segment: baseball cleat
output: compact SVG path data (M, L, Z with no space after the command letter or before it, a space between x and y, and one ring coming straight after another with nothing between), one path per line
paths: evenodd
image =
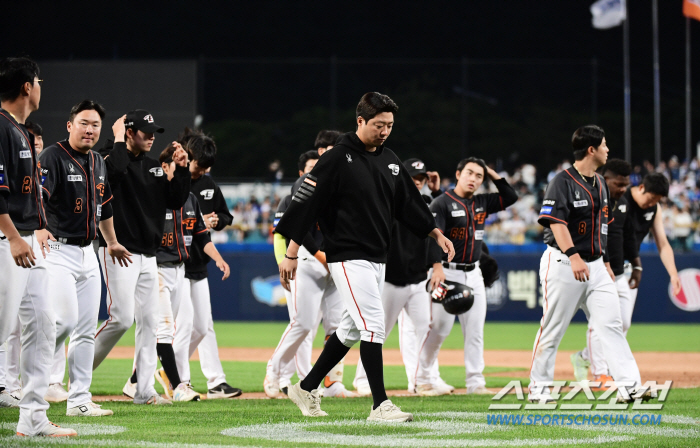
M67 401L69 395L67 391L64 389L60 383L54 383L50 384L44 397L47 402L53 403L57 403Z
M112 410L101 409L101 406L96 404L92 402L89 402L84 404L67 409L66 416L72 416L93 417L110 416L114 414Z
M594 379L595 382L600 382L600 386L596 387L590 387L590 390L595 392L596 391L602 391L607 389L606 387L606 383L609 382L614 382L614 381L613 377L606 375L596 375Z
M486 386L479 386L471 390L467 389L467 394L470 395L495 395L484 387Z
M585 360L582 355L582 351L578 351L570 356L570 360L574 368L574 374L576 381L581 382L587 380L588 376L588 370L590 366L590 361Z
M444 388L448 389L450 393L454 392L455 388L455 387L451 385L446 383L441 377L438 377L435 383L437 385L443 388Z
M209 389L207 395L207 399L217 399L232 398L240 396L242 393L242 389L231 387L228 383L224 382L213 388Z
M18 401L21 400L22 394L22 389L20 388L9 393L12 397L18 400Z
M641 388L635 388L629 392L629 398L624 398L618 391L616 402L621 404L626 403L631 403L640 398L644 402L657 398L657 392L649 388L645 389Z
M46 427L43 430L33 436L42 437L68 437L77 436L77 432L75 430L68 428L63 428L51 422L50 421ZM26 436L25 434L18 432L16 434L21 437Z
M407 392L412 393L416 393L416 389L414 384L409 382L408 385Z
M308 392L300 388L300 381L288 389L288 395L292 402L294 402L299 408L304 416L315 417L321 417L329 415L320 408L321 400L317 389Z
M183 402L195 401L199 401L201 398L200 394L193 390L191 386L187 383L180 383L174 391L172 401Z
M124 395L128 397L133 399L136 393L136 384L138 383L133 383L131 382L131 378L129 378L122 391Z
M0 408L19 408L19 399L18 399L6 391L4 390L0 392Z
M400 408L392 403L390 400L385 400L375 409L371 410L370 414L367 420L370 421L399 422L407 422L413 420L413 415L410 413L402 412Z
M348 391L342 383L338 381L325 388L323 395L323 397L328 397L351 398L356 398L360 396L352 391Z
M354 384L356 391L357 394L361 397L368 397L372 395L371 389L368 383L361 382L359 383Z
M153 396L144 404L151 405L171 405L174 403L168 399L166 399L161 396L157 394Z
M277 380L270 376L266 375L263 384L266 395L271 398L275 398L279 397L280 393L280 389L279 384Z
M162 387L163 387L166 398L171 399L173 398L173 388L163 368L161 368L155 372L155 378Z
M431 384L417 384L416 387L416 393L422 396L438 396L451 394L447 388L442 388L438 386Z

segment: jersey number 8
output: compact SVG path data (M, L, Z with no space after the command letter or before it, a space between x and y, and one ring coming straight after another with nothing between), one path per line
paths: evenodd
M580 222L578 228L578 233L582 235L584 235L586 232L586 222Z

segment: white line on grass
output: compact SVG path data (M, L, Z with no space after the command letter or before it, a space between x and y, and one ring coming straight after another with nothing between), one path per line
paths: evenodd
M124 426L93 424L71 423L55 423L61 426L74 429L80 436L95 435L108 435L119 434L128 430ZM2 422L0 425L0 429L16 431L17 423L11 422Z

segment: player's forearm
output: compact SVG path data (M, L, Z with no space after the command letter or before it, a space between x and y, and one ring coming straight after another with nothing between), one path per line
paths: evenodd
M213 260L217 263L224 261L220 254L213 243L209 242L204 246L203 250L205 254L206 254Z
M286 253L287 257L292 258L296 258L298 255L298 251L300 247L300 245L296 242L294 240L290 240L289 244L287 248Z
M675 264L674 255L671 245L667 244L659 248L659 254L662 262L668 273L671 278L678 275L677 269Z
M99 228L102 235L108 245L111 245L117 242L117 239L113 223L113 218L111 217L107 219L100 220L99 224Z
M570 248L574 247L573 241L570 233L566 225L557 223L550 223L550 229L551 229L558 247L562 252L566 252Z
M5 214L0 214L0 230L3 234L8 240L13 240L20 237L18 232L8 213L3 213Z

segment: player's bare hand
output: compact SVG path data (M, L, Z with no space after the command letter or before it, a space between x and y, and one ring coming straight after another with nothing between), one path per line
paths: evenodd
M674 296L678 295L680 293L682 286L679 278L678 275L675 275L671 277L671 284L673 288L673 292Z
M497 180L501 179L501 176L493 169L487 166L487 175L493 180Z
M440 283L445 282L446 278L442 265L439 263L435 263L433 266L433 272L430 281L430 290L433 291L438 287Z
M126 113L116 120L112 127L113 133L115 138L114 142L124 142L125 140L126 126L125 122L126 118Z
M280 276L280 282L283 288L288 291L291 292L291 289L290 282L282 277L281 273Z
M612 270L611 267L610 263L608 262L609 263L605 263L606 269L613 282L616 280L615 275Z
M218 215L214 212L211 213L206 215L203 215L205 225L207 229L211 229L216 227L219 223L219 219Z
M295 279L297 267L298 263L296 259L290 259L285 257L282 261L279 266L280 277L285 280L289 281Z
M434 171L427 171L426 173L428 177L427 184L428 187L431 192L434 192L440 190L440 184L441 180L438 172Z
M175 148L175 152L174 152L172 157L174 162L179 166L183 167L187 167L189 163L187 153L181 145L177 142L172 142L172 146Z
M452 260L455 255L454 247L452 242L448 239L440 232L435 229L434 232L437 231L437 235L434 236L438 245L442 249L444 253L448 254L448 262Z
M578 254L574 254L569 258L574 276L577 281L584 282L588 281L590 277L590 273L588 267Z
M630 289L636 289L638 288L641 281L642 273L642 271L638 269L633 269L631 275L631 277L629 281L629 285Z
M117 242L107 245L107 251L111 258L114 265L118 260L120 267L128 267L128 264L133 262L131 258L132 254L123 246Z
M9 239L12 258L15 261L16 265L25 268L30 268L31 266L35 266L35 261L36 257L31 246L21 237L18 236L12 239Z
M226 280L230 275L230 268L228 264L223 260L221 260L216 262L216 266L223 272L223 275L222 280Z
M46 258L46 254L50 252L50 249L48 241L50 240L55 242L56 240L54 236L46 229L35 230L35 236L40 246L44 260Z

